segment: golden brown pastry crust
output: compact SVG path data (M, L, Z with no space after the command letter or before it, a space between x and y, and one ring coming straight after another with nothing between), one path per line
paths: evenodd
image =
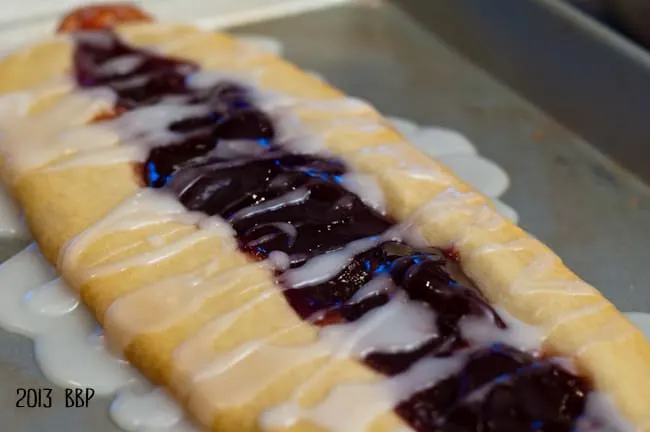
M485 198L409 144L371 109L353 115L384 125L369 132L342 125L334 127L326 121L327 114L300 107L295 111L310 129L326 133L326 148L345 159L353 168L374 176L385 194L389 212L399 221L413 223L431 245L457 249L464 269L492 302L501 306L521 321L542 328L546 335L543 349L573 358L582 371L594 381L597 389L611 395L619 410L642 431L650 431L650 343L609 301L567 269L547 247L495 213ZM4 180L13 183L13 192L24 209L30 230L49 261L56 263L65 244L101 219L139 189L130 163L51 170L52 165L70 156L63 157L37 168L23 170L11 164L11 152L5 151L2 159ZM143 286L199 268L220 250L225 250L214 276L250 264L242 254L229 250L220 238L209 237L152 266L131 266L124 271L84 280L79 277L102 265L156 250L146 239L158 234L168 243L197 231L195 226L173 222L107 235L85 248L74 266L63 269L63 276L74 285L102 324L113 301ZM198 31L188 26L164 26L157 23L120 26L117 31L132 44L156 47L169 54L200 63L206 69L258 70L260 86L301 98L334 99L343 95L337 90L277 58L249 50L225 35ZM246 301L231 290L208 299L196 311L163 330L139 334L127 343L126 357L150 378L166 386L197 415L202 416L195 398L210 389L196 387L192 397L178 390L189 384L171 369L172 352L189 335L227 309ZM0 62L0 93L27 91L51 79L65 75L71 64L71 43L62 36L18 51ZM213 342L216 354L249 337L260 337L277 328L296 325L296 331L288 333L282 343L298 343L315 338L315 328L301 322L277 291L252 314L243 317L237 331ZM319 366L319 360L297 369L265 390L246 407L220 410L212 419L213 430L253 430L257 416L263 408L286 399L292 389ZM350 379L379 379L376 374L354 360L344 360L328 378L312 388L307 398L316 398L336 383ZM260 292L271 289L269 272L258 265L236 282L244 287L260 281ZM391 412L376 421L373 430L388 430L401 421ZM108 337L120 340L120 328L107 326ZM290 430L301 431L319 430L313 425L303 423ZM120 255L106 258L108 251L129 245ZM43 104L42 111L56 109L56 100ZM418 166L429 175L414 175L412 166Z

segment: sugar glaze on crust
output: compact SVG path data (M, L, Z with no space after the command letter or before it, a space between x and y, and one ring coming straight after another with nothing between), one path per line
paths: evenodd
M206 399L220 405L212 383L188 378L209 353L177 354L197 351L203 343L179 343L201 327L212 330L199 331L193 338L215 338L216 330L236 321L236 326L277 338L275 330L292 329L278 338L277 343L304 343L314 339L316 330L293 316L273 287L268 266L251 263L236 251L222 221L197 219L157 194L141 191L126 164L143 156L126 152L118 132L83 125L110 105L110 96L65 89L57 100L45 85L35 92L10 94L3 98L26 98L33 111L40 110L40 133L57 126L62 152L48 155L36 146L48 147L42 136L29 139L31 156L12 145L27 133L28 124L2 123L11 138L2 142L5 168L15 192L27 212L31 228L49 260L61 262L60 271L77 288L105 326L109 337L125 348L129 358L153 378L169 386L200 419L230 431L244 415L233 410L212 420L214 406L205 407ZM303 99L332 99L315 108L291 101L289 109L312 136L321 136L328 151L343 157L357 171L370 175L383 191L386 210L408 226L414 226L427 243L441 247L452 246L459 254L464 270L494 303L504 307L511 315L542 330L544 349L572 358L601 391L612 396L623 412L642 430L648 430L648 386L639 385L650 377L647 341L600 294L568 271L551 251L496 214L480 196L454 178L446 169L427 159L388 128L371 108L338 99L340 94L278 60L263 55L245 54L224 36L200 33L184 27L129 26L119 30L133 43L137 41L174 53L175 49L210 69L224 70L223 64L248 70L258 85ZM351 375L375 381L378 377L352 361L313 385L303 398L316 400L338 379ZM182 283L196 289L195 302L182 301L187 310L153 302L163 289L172 294ZM15 69L37 69L43 58L23 52L8 60ZM162 332L169 325L155 321L148 325L143 310L159 308L152 316L169 316L173 331ZM217 351L226 352L250 335L239 335L217 341ZM42 56L71 56L67 41L59 41ZM259 406L273 405L285 400L289 389L271 389L270 402L260 401ZM271 317L268 326L279 316L278 328L262 328L254 316L265 312ZM85 136L85 142L108 142L99 151L69 144ZM25 75L26 84L18 82L15 87L22 90L41 80ZM395 400L377 401L378 412L385 412ZM145 323L135 331L132 322L135 315ZM251 386L236 386L232 391L250 391ZM322 403L306 414L318 416ZM129 317L120 328L120 310ZM5 111L15 113L15 104L7 103ZM214 317L220 307L230 313ZM396 419L379 421L378 429ZM102 133L113 136L106 140L97 138ZM213 263L206 255L223 258ZM345 389L366 392L368 387ZM306 350L308 358L319 347ZM166 358L173 349L178 358ZM27 108L16 116L26 117ZM129 301L135 313L127 312ZM297 373L295 382L305 381Z

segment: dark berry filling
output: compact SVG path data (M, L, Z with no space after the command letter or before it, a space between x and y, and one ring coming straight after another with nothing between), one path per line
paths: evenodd
M397 406L395 411L417 431L573 431L584 410L590 384L548 360L501 344L474 348L461 331L460 321L468 317L482 318L486 324L504 332L509 326L467 278L454 255L435 248L414 248L401 240L382 237L395 222L371 208L342 185L347 168L342 161L289 153L276 143L274 121L257 107L248 89L234 82L220 82L212 86L197 88L190 85L190 76L198 70L197 65L130 47L109 32L78 35L74 63L76 80L81 87L108 86L118 94L115 114L161 103L171 97L185 105L205 108L205 114L163 125L180 138L152 149L142 171L144 184L153 188L169 187L187 209L220 216L232 223L242 250L262 260L276 250L288 256L288 267L277 271L277 279L285 288L286 299L300 316L322 326L358 320L366 313L385 304L398 292L434 310L436 336L413 348L402 351L370 352L363 359L369 366L386 375L398 375L423 358L447 358L461 351L469 356L461 371L412 395ZM377 237L376 243L355 254L340 271L326 281L295 289L287 280L289 272L302 266L311 258L344 248L353 241ZM356 299L355 295L369 282L381 276L389 281L385 288ZM108 62L122 59L136 56L130 67L121 70Z

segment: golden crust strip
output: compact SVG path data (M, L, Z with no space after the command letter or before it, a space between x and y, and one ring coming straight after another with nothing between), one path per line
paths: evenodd
M389 212L400 221L416 225L431 245L442 247L453 246L459 253L464 269L491 301L506 308L516 319L546 329L545 349L574 359L585 374L593 379L597 389L611 395L617 406L640 430L650 431L650 345L640 332L597 291L572 274L548 248L494 212L487 200L440 165L406 142L371 109L354 116L374 120L376 127L370 132L343 126L327 129L325 145L359 171L375 176L385 195ZM4 153L2 161L5 180L13 183L13 192L25 210L30 229L49 261L56 263L65 245L134 194L139 188L130 162L93 167L75 166L61 170L49 170L53 164L73 155L66 155L35 168L23 169L10 165L12 155ZM219 236L208 237L151 266L133 266L122 272L105 274L80 282L79 275L96 270L98 261L105 265L158 250L146 239L158 235L169 245L197 231L193 226L172 222L100 237L84 248L76 265L63 270L63 276L81 291L82 298L106 327L108 336L118 340L124 331L118 321L106 321L111 305L128 298L141 287L196 270L209 261L208 257L225 246ZM252 430L262 408L286 399L291 391L319 366L320 358L302 365L274 383L243 408L218 409L218 415L205 409L198 400L211 390L198 384L191 395L180 390L194 385L172 368L172 356L178 345L225 310L246 301L235 289L207 295L192 313L182 317L166 328L141 332L125 342L127 358L154 380L167 386L204 421L211 416L214 430ZM201 32L187 26L140 24L119 26L118 31L130 44L155 47L166 53L197 62L206 69L258 70L260 86L301 98L335 99L342 96L340 92L283 61L269 55L251 52L226 35ZM65 75L70 68L72 44L61 37L16 52L0 63L0 90L5 94L28 90ZM315 337L315 329L301 322L280 296L272 295L254 310L266 318L261 328L255 314L241 317L238 327L254 333L215 340L214 353L222 352L235 344L237 338L262 337L270 329L296 327L281 343L298 344ZM336 383L354 378L377 379L376 373L353 361L343 361L332 377L314 385L307 397L317 398ZM219 267L211 269L217 275L251 265L241 253L223 253ZM255 267L237 284L257 286L261 293L271 278L264 268ZM323 132L322 114L297 111L305 125L315 131ZM391 412L377 421L374 430L382 430L400 422ZM56 97L32 109L43 113L56 109ZM128 246L122 254L105 260L106 252L119 245ZM290 430L299 431L319 430L313 425L301 423Z

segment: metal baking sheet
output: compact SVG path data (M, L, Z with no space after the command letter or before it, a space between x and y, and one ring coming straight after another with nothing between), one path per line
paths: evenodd
M503 199L519 211L521 225L555 249L576 272L599 288L624 311L650 311L650 274L647 267L650 249L650 188L604 156L593 146L512 90L514 80L496 78L479 67L484 66L474 55L475 64L467 60L455 49L447 27L454 27L453 21L439 27L420 23L394 5L379 1L370 1L248 26L237 31L261 34L277 38L284 43L286 57L303 67L320 72L336 85L351 94L372 101L383 113L412 119L421 123L445 126L459 130L478 146L481 153L505 168L513 183ZM0 418L6 420L2 430L21 432L118 431L107 418L109 399L94 400L88 408L64 408L62 398L55 399L51 409L15 409L17 387L53 386L45 381L34 363L31 341L0 331ZM563 77L557 75L546 77L541 72L535 77L549 87ZM486 11L478 7L464 11L475 19ZM429 3L469 5L469 0L454 0ZM577 94L573 107L591 103ZM566 124L571 124L566 117L553 113ZM465 20L454 24L463 30ZM459 20L468 16L449 15Z
M447 1L393 0L427 28L432 29L441 38L539 106L556 119L615 159L638 177L650 183L650 125L647 120L650 109L650 53L634 43L562 0L461 0Z

